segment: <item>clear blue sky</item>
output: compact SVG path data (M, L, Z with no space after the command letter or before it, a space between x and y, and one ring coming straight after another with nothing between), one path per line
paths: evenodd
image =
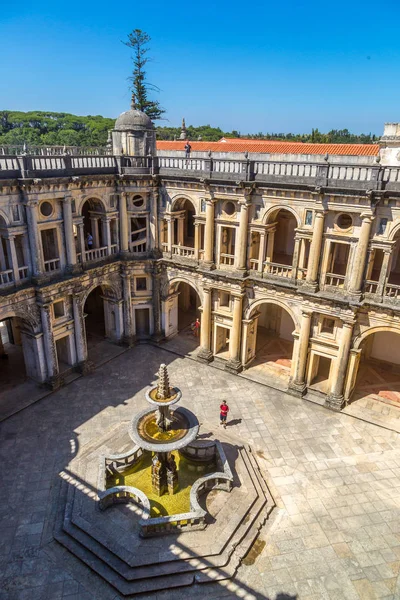
M167 111L168 124L178 126L183 115L189 125L211 124L226 130L236 129L242 132L306 132L317 126L321 131L346 127L354 132L382 133L384 121L400 121L400 0L337 0L333 2L302 0L240 2L236 0L213 2L122 2L71 0L64 2L24 0L13 2L1 1L0 29L2 57L0 64L0 109L19 110L45 110L115 117L129 106L128 78L131 69L130 50L121 43L131 29L140 28L152 35L151 52L154 59L148 69L148 80L162 88L158 98Z

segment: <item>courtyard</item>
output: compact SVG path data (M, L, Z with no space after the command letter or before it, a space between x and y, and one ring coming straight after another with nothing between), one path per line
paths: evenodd
M234 579L144 596L164 600L171 598L251 598L267 600L375 599L393 600L400 597L400 437L397 433L342 413L337 413L281 392L149 345L142 345L126 351L98 368L93 374L80 378L2 422L0 439L2 496L0 551L0 600L44 599L107 600L121 598L118 594L55 542L52 536L51 519L61 471L67 471L71 460L78 458L84 446L102 436L105 429L131 419L134 412L145 407L144 390L153 382L160 363L168 364L171 381L182 389L182 405L197 413L203 433L217 424L220 400L226 399L231 408L226 433L231 439L250 444L256 452L277 505L253 550L247 556Z

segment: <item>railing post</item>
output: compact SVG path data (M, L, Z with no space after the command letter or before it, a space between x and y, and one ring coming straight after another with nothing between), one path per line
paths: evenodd
M321 187L322 186L327 186L328 184L328 177L330 165L327 163L325 164L320 164L317 166L316 185L317 186Z

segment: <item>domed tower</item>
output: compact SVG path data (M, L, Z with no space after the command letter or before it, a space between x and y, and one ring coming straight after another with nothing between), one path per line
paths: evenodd
M116 120L112 135L113 155L140 156L154 156L156 153L156 135L154 125L150 118L143 112L135 108L135 97L132 95L131 109L122 113Z

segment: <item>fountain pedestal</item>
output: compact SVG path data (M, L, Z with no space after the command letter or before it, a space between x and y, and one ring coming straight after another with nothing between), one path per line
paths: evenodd
M168 492L167 466L166 453L155 453L152 459L151 475L152 481L152 488L154 493L160 496Z

